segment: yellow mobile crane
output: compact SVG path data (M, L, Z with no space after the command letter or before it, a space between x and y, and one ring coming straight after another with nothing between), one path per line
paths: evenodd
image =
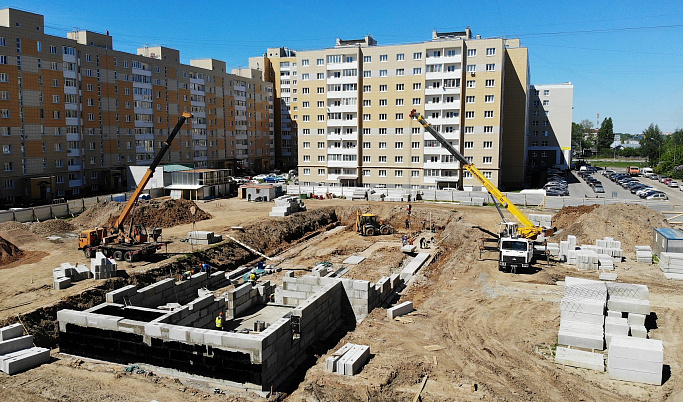
M140 182L129 199L120 215L117 219L112 228L94 228L81 231L78 241L78 248L82 250L87 259L95 257L97 251L101 252L107 257L112 257L118 261L125 260L129 262L142 259L154 253L168 242L157 242L161 234L161 228L154 228L151 235L153 242L148 242L148 235L146 229L143 225L135 224L131 221L129 233L124 232L124 223L133 210L141 193L153 175L155 170L170 147L173 140L186 120L193 116L189 113L183 113L161 148Z
M489 180L471 163L448 141L426 121L424 117L413 109L410 114L411 119L415 119L452 155L459 161L463 168L472 174L486 189L493 198L500 214L503 219L502 228L498 242L499 258L499 269L504 270L509 269L514 271L518 268L526 268L531 265L534 251L533 246L534 240L540 235L551 236L555 229L547 229L536 225ZM521 226L516 223L506 221L498 205L499 204L506 208L519 222Z

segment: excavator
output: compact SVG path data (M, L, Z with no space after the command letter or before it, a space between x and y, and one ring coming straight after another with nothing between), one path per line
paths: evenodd
M484 175L475 165L471 163L447 140L425 120L426 119L413 108L410 114L411 119L415 119L452 155L459 161L462 167L466 170L484 186L491 196L498 211L503 221L500 226L497 249L499 253L499 270L516 273L518 269L525 269L530 267L534 258L534 243L539 236L548 237L554 233L554 229L548 229L536 225L489 180ZM507 209L520 223L507 221L500 208L499 204Z
M380 234L385 235L390 234L394 232L394 228L390 225L379 222L377 217L375 214L367 213L362 213L357 210L356 229L358 233L364 236L371 236Z
M101 227L84 230L80 233L78 241L78 248L83 251L86 258L93 258L99 250L107 257L111 257L118 261L124 260L130 262L146 258L168 243L158 241L161 236L162 228L154 228L150 235L144 225L134 224L132 217L128 233L124 229L124 222L130 217L143 190L153 175L155 170L170 147L173 140L187 119L193 116L189 113L183 113L161 148L140 182L129 199L120 215L111 228ZM152 242L148 241L151 236Z

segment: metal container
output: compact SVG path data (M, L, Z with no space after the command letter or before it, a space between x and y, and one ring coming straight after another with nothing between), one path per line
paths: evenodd
M671 228L654 228L652 249L654 254L659 255L663 252L683 253L683 233L679 230Z

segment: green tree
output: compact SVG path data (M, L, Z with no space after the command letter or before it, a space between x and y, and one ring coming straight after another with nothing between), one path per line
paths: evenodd
M651 123L647 129L643 131L640 143L642 154L647 157L650 162L654 165L659 161L662 150L663 140L661 132L658 125Z
M603 121L597 135L596 143L596 147L598 154L605 151L609 149L610 145L614 140L613 123L611 117L604 119Z

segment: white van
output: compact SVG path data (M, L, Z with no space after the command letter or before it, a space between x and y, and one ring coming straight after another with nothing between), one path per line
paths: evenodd
M650 174L653 173L653 169L649 167L645 167L641 169L640 168L640 172L644 177L646 174Z

